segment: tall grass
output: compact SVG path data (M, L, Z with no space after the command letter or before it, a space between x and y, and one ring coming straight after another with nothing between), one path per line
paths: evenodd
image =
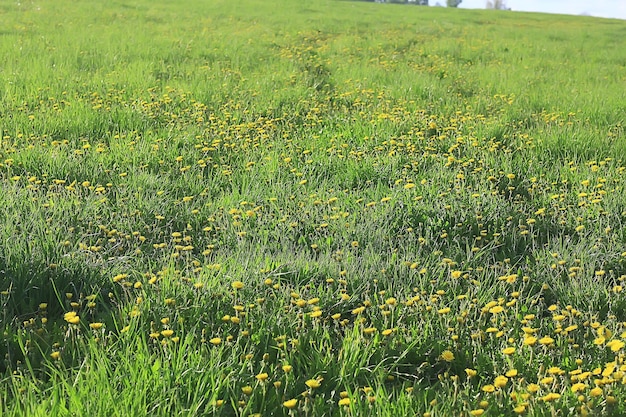
M624 196L624 90L626 54L618 47L626 28L621 20L417 7L356 2L241 1L107 2L45 0L0 4L0 131L0 266L2 413L9 415L540 415L568 414L617 415L624 414L624 371L626 247Z

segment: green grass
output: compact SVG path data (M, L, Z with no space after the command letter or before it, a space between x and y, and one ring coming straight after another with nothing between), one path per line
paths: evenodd
M1 415L239 415L570 415L623 415L626 411L626 291L625 175L626 53L621 46L626 24L619 20L335 1L167 1L111 2L46 0L0 4L0 187Z

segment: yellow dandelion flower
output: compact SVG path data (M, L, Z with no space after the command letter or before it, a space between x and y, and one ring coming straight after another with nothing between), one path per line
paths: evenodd
M494 386L498 388L503 388L506 386L508 382L508 378L504 376L500 375L501 376L497 376L494 381Z
M438 310L438 314L439 314L443 315L448 313L452 310L448 307L444 308Z
M349 406L351 402L350 398L342 398L338 401L338 405L341 406Z
M291 372L293 368L292 367L292 366L287 364L282 366L282 370L286 373L287 373Z
M170 329L166 329L166 330L161 331L161 335L166 338L168 338L172 336L174 332L174 331Z
M553 367L548 368L547 373L553 375L560 375L564 374L564 372L560 367L556 366L551 366Z
M269 375L266 373L260 373L255 376L256 379L262 382L266 380L267 380Z
M554 339L548 336L546 336L540 339L539 338L539 343L546 346L552 345L554 343Z
M532 346L537 342L537 338L533 336L529 336L524 338L523 344L528 346Z
M503 348L502 353L504 353L506 355L512 355L516 351L515 347L508 347L504 349Z
M233 289L238 290L243 289L244 287L244 283L240 281L233 281L231 285Z
M290 410L295 408L297 406L298 402L298 400L296 399L291 399L284 402L283 401L283 406Z
M317 318L321 316L322 314L322 310L317 310L312 312L308 315L312 318Z
M104 324L100 322L89 323L89 327L94 330L98 330L102 328Z
M539 385L532 383L527 386L527 390L531 393L536 393L540 389Z
M222 343L222 339L218 337L216 337L209 340L209 341L211 344L216 346Z
M587 385L583 383L576 383L571 386L571 391L574 393L580 392L585 390L587 387Z
M513 408L513 411L517 414L523 414L526 410L526 406L522 404Z
M481 408L473 410L472 410L468 413L472 416L482 416L484 414L485 410Z
M495 390L495 386L490 384L482 387L482 391L488 393L493 393Z
M367 335L370 335L376 332L377 330L378 329L374 327L371 327L363 329L363 333Z
M446 350L442 352L440 356L441 359L447 362L452 362L455 358L454 354L450 350Z
M118 274L112 278L113 282L117 283L118 282L122 280L123 280L128 277L128 274ZM65 295L69 294L71 295L71 293L65 293L67 294ZM69 298L68 299L72 297L67 297Z
M246 395L251 395L253 391L253 388L250 386L245 386L241 388L242 392Z
M60 358L61 354L59 351L55 351L51 353L50 356L53 360L58 360Z
M466 367L465 372L469 379L477 375L477 371L473 369L467 368Z
M360 306L362 307L358 307L352 310L352 314L354 315L358 315L364 312L365 308L364 306Z
M603 393L603 391L601 387L594 387L594 388L590 390L589 395L592 397L598 397L602 395Z
M306 381L305 382L305 386L306 384L309 388L314 389L319 388L321 385L322 378L317 378L319 379L310 379Z
M556 400L558 400L561 396L560 394L551 392L551 393L546 394L542 399L544 402L550 402Z
M498 305L493 307L492 307L487 311L492 314L496 314L500 313L504 311L504 309L502 306Z
M506 376L511 378L514 377L518 375L518 371L515 369L511 369L505 373L505 377Z
M615 340L612 340L605 345L608 347L610 347L611 351L616 352L620 350L626 345L623 341L617 339L613 339Z

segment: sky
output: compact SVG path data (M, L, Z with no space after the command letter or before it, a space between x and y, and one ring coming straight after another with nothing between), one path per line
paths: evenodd
M550 13L568 14L577 15L585 14L598 17L626 19L626 0L507 0L505 5L515 11L524 11ZM462 0L459 8L485 8L487 0ZM431 0L431 5L436 2ZM439 0L444 5L445 1Z

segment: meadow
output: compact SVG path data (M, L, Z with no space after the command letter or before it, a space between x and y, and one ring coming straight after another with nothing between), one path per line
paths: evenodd
M624 131L626 108L626 20L320 0L165 1L23 0L0 3L0 381L0 414L10 416L508 416L625 415L626 411L626 146Z

